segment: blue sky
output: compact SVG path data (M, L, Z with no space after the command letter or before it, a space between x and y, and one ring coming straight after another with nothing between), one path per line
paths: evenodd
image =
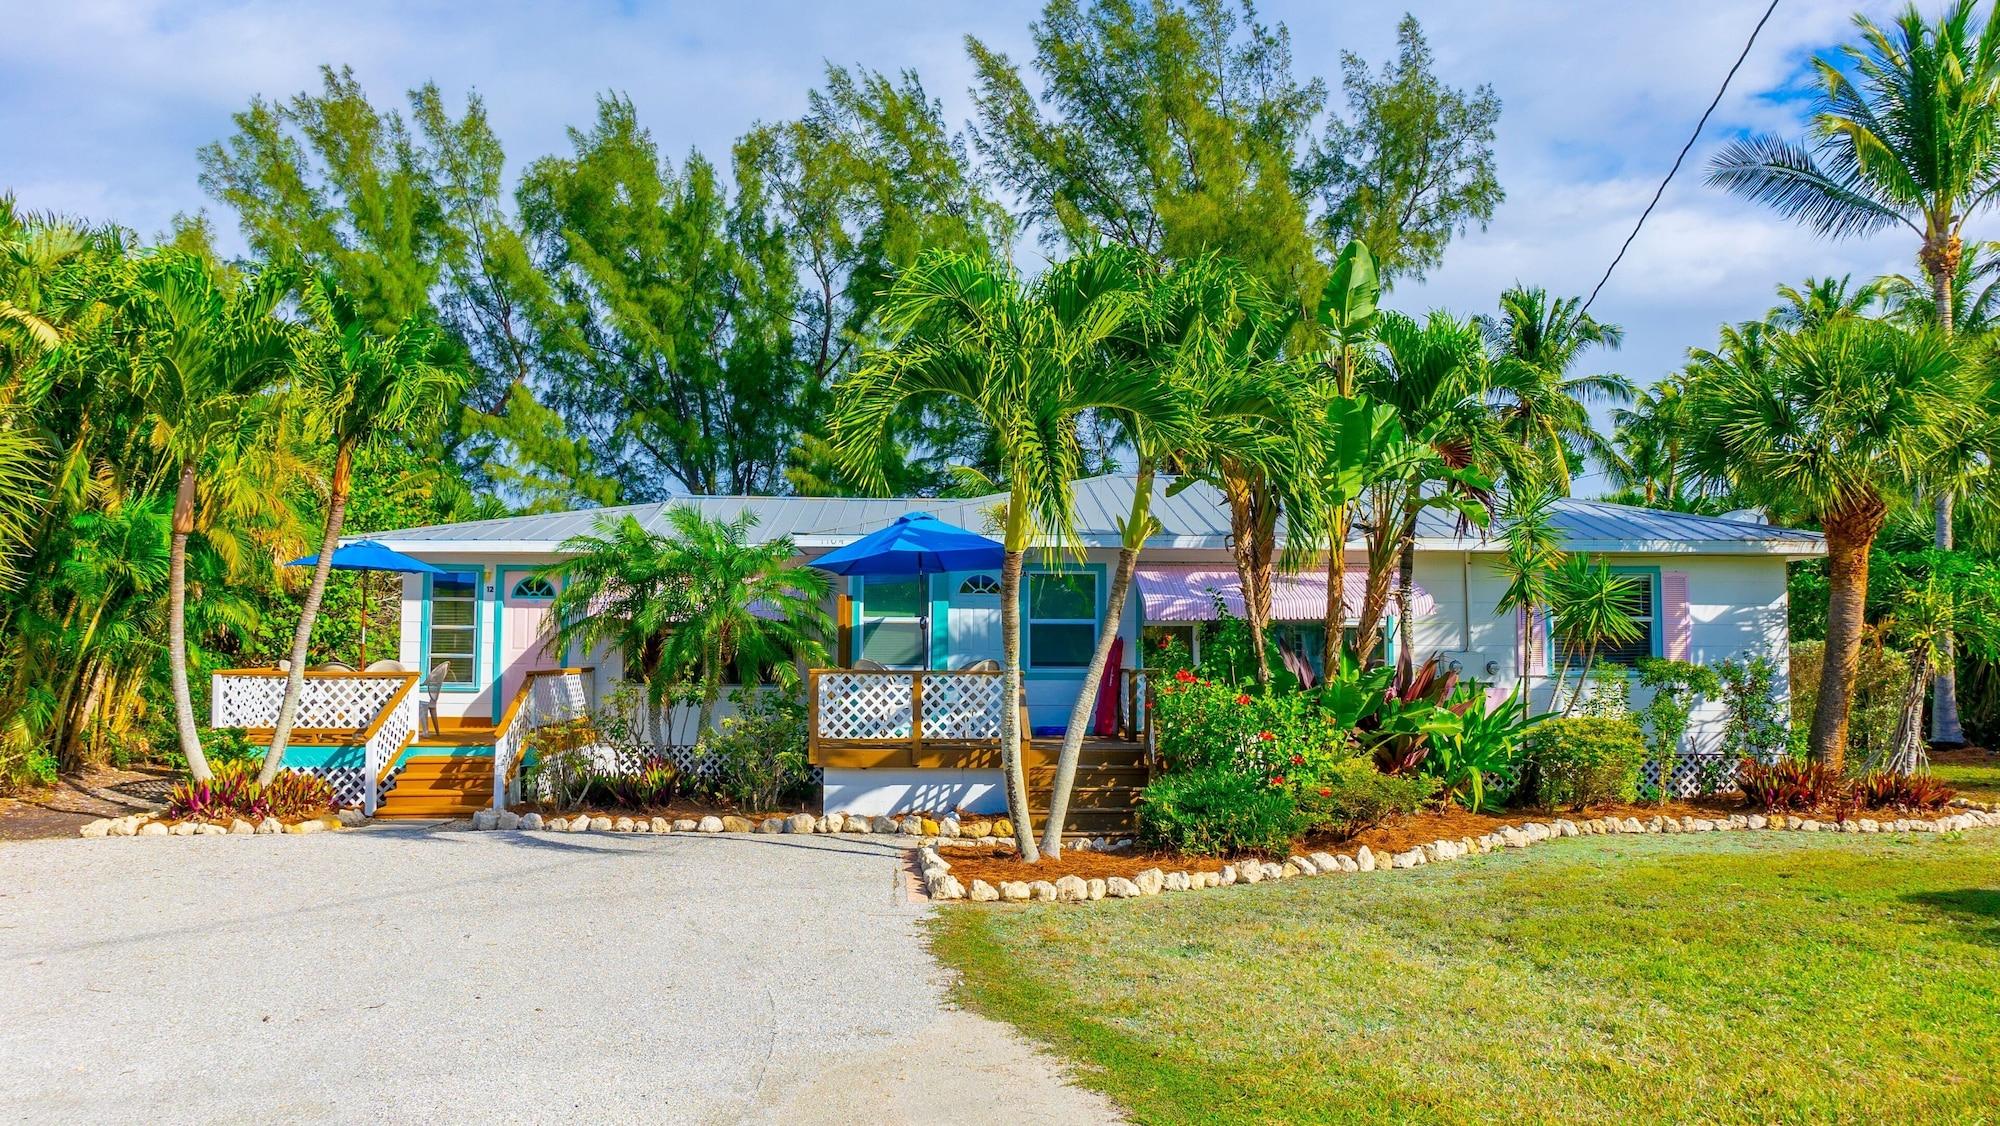
M240 245L230 221L197 186L195 148L230 132L229 116L258 94L281 97L316 84L320 63L349 64L381 106L429 78L455 100L473 88L483 95L515 169L565 145L564 127L588 122L598 92L625 91L669 154L697 147L719 158L751 122L796 116L827 61L917 71L956 121L969 116L963 35L973 34L1025 63L1037 3L748 0L717 4L598 0L570 4L167 0L0 0L0 10L17 7L0 48L0 185L29 207L117 220L150 235L178 212L209 208L230 246ZM1339 52L1351 49L1378 65L1391 52L1396 21L1407 8L1421 19L1442 73L1459 86L1490 81L1504 102L1498 142L1499 173L1509 197L1487 230L1458 240L1426 285L1399 288L1392 305L1482 311L1516 278L1566 293L1587 293L1616 250L1762 10L1760 0L1678 0L1674 4L1265 0L1262 17L1290 26L1297 70L1337 81ZM1737 130L1801 131L1800 85L1809 56L1848 39L1855 0L1783 0L1709 129L1593 311L1626 327L1626 346L1603 363L1645 382L1677 366L1687 347L1711 343L1718 323L1760 314L1777 284L1813 275L1911 270L1906 232L1835 244L1701 185L1706 156ZM1881 19L1890 5L1868 0L1860 7Z

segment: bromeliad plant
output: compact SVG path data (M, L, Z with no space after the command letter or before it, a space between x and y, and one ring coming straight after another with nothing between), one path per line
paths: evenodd
M255 764L244 761L216 762L208 777L191 777L177 782L170 788L165 812L168 818L175 820L221 820L233 818L260 819L270 813L270 806L255 779Z

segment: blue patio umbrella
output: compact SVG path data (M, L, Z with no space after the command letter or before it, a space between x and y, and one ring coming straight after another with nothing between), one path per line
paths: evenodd
M951 571L998 568L1005 561L1003 544L922 512L912 512L854 542L811 561L813 567L844 576L885 577L915 577ZM920 603L925 607L921 629L926 666L930 655L930 627L927 598Z
M375 541L361 540L339 546L332 555L330 568L344 570L428 574L444 574L443 570L417 558L393 550ZM362 592L359 665L366 666L366 628L368 617L368 590L364 582ZM289 561L285 566L316 567L320 556L314 554Z

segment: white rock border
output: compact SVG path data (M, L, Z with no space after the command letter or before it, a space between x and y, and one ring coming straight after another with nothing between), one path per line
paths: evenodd
M98 818L80 827L79 835L84 838L99 838L145 836L183 836L309 834L355 827L368 820L357 810L345 809L334 813L290 823L268 816L254 823L244 818L234 818L227 824L192 821L173 822L158 813L137 813L114 818Z
M476 811L470 820L473 831L594 832L653 834L694 833L823 834L912 837L923 843L947 839L989 846L1012 842L1012 838L994 833L1006 819L999 817L947 815L941 818L920 814L863 816L836 813L817 816L803 813L754 820L734 815L709 815L698 818L648 817L585 811L562 815L485 810ZM1099 838L1080 847L1129 847L1130 842Z
M1376 853L1364 845L1351 854L1333 854L1322 851L1288 857L1282 864L1254 858L1226 864L1217 872L1166 871L1156 866L1132 877L1082 878L1069 874L1053 881L1003 881L997 886L976 878L966 887L931 841L920 846L918 860L927 893L932 900L1021 901L1083 903L1311 876L1410 869L1511 848L1519 849L1562 837L1622 834L1692 833L1724 831L1789 831L1864 834L1889 833L1936 833L2000 827L2000 803L1985 804L1959 800L1953 804L1964 812L1925 819L1899 818L1884 820L1862 817L1834 823L1784 814L1734 814L1713 818L1597 818L1504 825L1482 836L1430 842L1393 855Z

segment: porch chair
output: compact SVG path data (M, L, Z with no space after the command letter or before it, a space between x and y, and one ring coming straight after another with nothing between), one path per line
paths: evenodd
M406 671L405 666L399 660L389 659L379 659L368 664L365 669L366 672L401 673Z
M450 662L443 660L435 662L422 683L424 698L420 705L420 734L424 729L424 722L428 721L428 729L431 734L440 734L438 710L442 686L450 670Z

